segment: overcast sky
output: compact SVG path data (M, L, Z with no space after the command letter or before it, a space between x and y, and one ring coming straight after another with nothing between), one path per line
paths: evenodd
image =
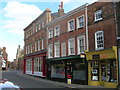
M24 34L23 29L28 25L43 12L46 8L50 8L52 11L53 12L57 12L59 4L60 4L60 0L1 0L0 3L0 47L6 46L8 55L8 60L11 61L16 58L16 54L18 45L22 46L20 47L23 48L24 46ZM62 0L64 3L64 8L65 12L67 12L76 8L86 3L91 3L91 0ZM92 0L92 2L96 1L97 0Z

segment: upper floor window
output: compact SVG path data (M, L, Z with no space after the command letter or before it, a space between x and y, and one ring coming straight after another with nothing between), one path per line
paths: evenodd
M60 55L60 47L59 42L58 42L54 44L54 49L55 57L59 57Z
M75 27L74 24L74 19L70 20L68 22L68 31L73 31Z
M73 37L72 39L68 39L68 55L74 55L75 53L75 41Z
M43 20L42 22L42 28L44 28L44 24L45 24Z
M51 45L48 45L48 58L52 58L53 56L53 44L49 44Z
M84 41L84 36L78 36L77 38L78 50L78 54L83 53L85 49L85 41L84 43L85 39Z
M77 17L77 28L80 28L84 27L84 15Z
M37 33L39 29L39 25L37 23L36 27L36 31Z
M66 56L66 43L62 43L61 46L61 52L62 54L60 55L65 56Z
M52 38L53 36L53 29L50 29L49 32L49 38Z
M102 20L102 10L97 10L94 14L95 18L95 22L96 21Z
M44 49L44 39L42 39L42 49Z
M103 31L97 31L95 34L95 45L97 50L105 48L104 47L104 38Z
M54 30L55 34L53 35L58 36L59 36L60 32L60 26L59 25L55 27Z

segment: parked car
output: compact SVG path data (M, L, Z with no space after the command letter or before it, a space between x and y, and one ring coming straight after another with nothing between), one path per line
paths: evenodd
M0 90L21 90L21 87L20 87L16 85L10 81L9 81L6 79L0 79Z

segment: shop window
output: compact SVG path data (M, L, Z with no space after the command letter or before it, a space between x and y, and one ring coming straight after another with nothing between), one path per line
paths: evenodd
M94 61L92 62L91 63L91 80L94 81L99 81L99 62L98 61Z
M77 63L75 64L73 64L73 79L78 80L86 80L85 68L85 64Z
M35 58L34 61L34 71L39 72L43 71L41 70L42 68L42 62L41 57L39 58Z
M107 76L106 81L109 82L117 82L117 75L116 71L117 73L116 68L116 60L108 60L107 65Z
M28 71L32 71L32 59L27 59L26 62L27 60L26 67L27 72Z

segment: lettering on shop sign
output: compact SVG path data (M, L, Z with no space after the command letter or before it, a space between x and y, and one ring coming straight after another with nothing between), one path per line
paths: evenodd
M91 56L93 57L91 58L96 59L100 59L100 55L98 54L96 54Z

